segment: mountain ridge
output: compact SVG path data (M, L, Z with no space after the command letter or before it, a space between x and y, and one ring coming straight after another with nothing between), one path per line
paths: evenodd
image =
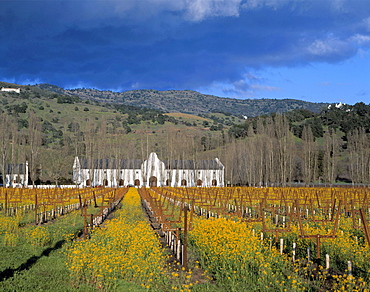
M60 94L77 96L84 100L92 100L107 103L114 103L156 109L165 112L176 112L200 115L201 114L215 112L225 112L240 116L253 117L266 114L275 113L283 113L295 109L303 108L318 113L330 104L328 103L316 103L294 99L269 99L265 98L261 99L237 99L204 94L190 90L168 90L162 91L150 89L131 90L122 92L104 91L89 88L65 89L54 85L46 84L38 84L33 86L41 89L55 92Z

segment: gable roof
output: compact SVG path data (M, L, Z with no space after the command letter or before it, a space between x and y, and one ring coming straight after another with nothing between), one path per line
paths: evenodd
M90 169L88 168L95 169L140 169L142 164L143 160L135 159L123 159L119 160L117 159L96 159L92 160L88 159L80 159L80 164L82 169Z
M92 160L88 159L80 159L80 165L81 169L141 169L144 160L136 159L96 159ZM221 170L225 167L219 161L220 160L216 159L211 160L162 160L164 164L166 169L173 170L179 169L202 170Z
M7 165L6 174L25 174L26 171L25 164L23 163L19 164L9 164Z

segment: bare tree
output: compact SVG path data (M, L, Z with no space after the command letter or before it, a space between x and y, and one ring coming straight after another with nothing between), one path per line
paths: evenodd
M1 161L1 169L3 181L4 186L5 184L6 176L8 160L10 144L11 140L11 123L9 119L9 116L4 113L0 115L0 139Z
M95 182L95 168L96 166L94 162L97 152L96 154L97 143L96 143L98 139L96 134L96 130L93 126L89 121L90 120L86 119L85 122L83 133L85 148L85 154L88 164L87 166L89 170L89 179L91 184Z
M302 140L303 170L303 177L306 184L309 184L314 178L313 176L315 164L315 157L314 144L315 146L314 137L310 125L304 125L302 133Z
M62 178L68 178L71 166L73 163L73 158L74 148L71 142L71 138L65 133L63 135L63 140L59 147L44 149L40 154L40 161L42 161L42 167L43 165L42 174L42 180L47 180L54 181L57 186Z
M291 159L292 152L287 150L291 148L289 144L292 142L290 138L291 136L289 129L289 124L288 119L284 116L278 114L275 116L274 123L275 133L277 149L277 154L276 165L274 173L279 173L278 178L277 176L277 181L281 183L285 186L288 179Z
M266 169L268 169L268 165L267 165L270 161L267 157L266 153L269 151L267 143L267 136L265 127L261 118L257 122L257 142L256 146L258 150L257 155L258 159L258 163L256 163L256 171L258 174L257 178L257 182L259 185L263 185L266 181Z
M40 170L39 165L39 156L42 142L41 129L41 122L39 118L35 114L33 111L30 111L29 116L28 136L29 156L29 164L30 178L33 185L38 178Z
M324 135L324 148L325 146L324 153L324 178L325 176L327 182L332 183L334 183L337 175L338 168L339 144L338 142L336 130L332 129L329 129Z
M369 163L369 141L364 128L359 128L349 132L347 136L348 140L349 161L348 164L351 179L353 183L364 183L369 181L369 170L370 172Z

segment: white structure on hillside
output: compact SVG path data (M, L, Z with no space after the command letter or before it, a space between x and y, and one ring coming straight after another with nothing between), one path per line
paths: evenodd
M75 158L73 168L73 181L80 186L103 186L112 187L132 185L137 187L164 186L170 186L174 187L183 186L193 187L194 186L207 187L216 186L220 187L224 186L224 166L218 159L197 161L191 160L168 160L160 161L156 153L150 153L148 159L143 161L130 159L118 160L103 159L90 161L91 160Z
M27 187L28 185L28 163L26 160L26 163L16 164L8 164L7 166L5 178L5 182L3 182L4 186L9 187Z
M7 88L3 87L2 86L1 91L6 92L13 92L20 93L20 88Z

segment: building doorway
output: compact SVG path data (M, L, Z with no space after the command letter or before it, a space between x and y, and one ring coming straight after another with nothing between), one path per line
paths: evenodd
M157 178L155 176L151 176L149 179L149 186L152 187L157 187Z

